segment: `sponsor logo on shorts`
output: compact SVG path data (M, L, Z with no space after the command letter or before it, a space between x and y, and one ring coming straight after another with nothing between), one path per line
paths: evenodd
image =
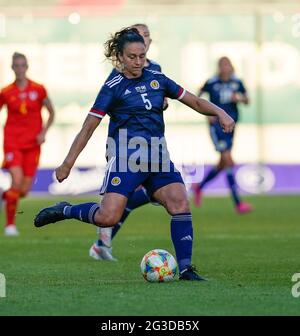
M113 177L111 181L111 183L113 186L117 186L121 183L121 179L118 177Z
M158 81L156 80L152 80L150 83L151 88L154 89L159 89L160 86Z
M226 141L222 140L221 139L218 143L218 146L219 150L225 150L227 148L227 144Z

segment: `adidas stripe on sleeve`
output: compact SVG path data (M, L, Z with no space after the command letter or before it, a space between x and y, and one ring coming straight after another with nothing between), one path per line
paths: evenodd
M123 80L123 78L120 74L115 76L104 84L98 94L93 106L89 112L89 114L99 118L102 119L107 113L110 109L111 104L112 106L114 96L112 88L118 84Z

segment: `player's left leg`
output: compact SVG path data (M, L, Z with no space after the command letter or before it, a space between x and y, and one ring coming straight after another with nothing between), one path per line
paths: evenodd
M192 219L186 188L181 175L171 160L169 165L163 164L159 173L152 173L149 177L143 184L147 190L148 195L162 204L171 216L171 236L175 251L180 274L179 279L184 280L203 280L203 278L196 273L195 269L192 265L193 230Z
M33 181L33 178L28 176L24 176L24 177L21 184L20 191L20 198L25 198L31 189Z
M243 214L252 211L252 206L249 204L245 202L241 201L241 199L239 195L233 170L234 164L231 154L231 150L227 150L221 153L221 161L223 162L224 170L225 168L227 182L231 192L231 194L237 213Z
M195 280L197 281L204 280L201 276L196 273L196 269L192 265L193 228L192 223L192 216L190 210L185 184L176 182L163 186L154 192L153 197L159 201L165 208L171 216L171 236L175 251L180 274L179 279L182 280Z

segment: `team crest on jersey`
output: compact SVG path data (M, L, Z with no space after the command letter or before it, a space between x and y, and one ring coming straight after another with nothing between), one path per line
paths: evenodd
M31 91L30 90L29 95L30 100L34 101L35 100L38 98L38 93L35 91Z
M145 93L147 90L145 85L143 85L141 86L135 87L136 91L139 93Z
M113 177L111 181L111 184L114 186L118 186L121 182L121 181L120 177L116 177L118 176L114 177Z
M156 80L152 80L150 83L151 88L154 89L159 89L160 86L158 81Z
M218 142L218 146L219 150L225 150L227 146L227 145L226 141L222 140L221 140L219 141Z

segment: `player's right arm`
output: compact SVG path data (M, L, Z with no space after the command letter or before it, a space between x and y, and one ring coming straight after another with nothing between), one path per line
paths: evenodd
M61 165L55 170L57 179L60 183L67 178L79 155L85 147L92 135L95 130L102 120L92 115L88 115L85 120L80 131L75 138L67 155L65 159Z
M102 119L109 110L111 105L113 101L113 92L109 86L105 84L102 87L96 99L94 104L84 122L80 131L75 138L67 155L65 159L61 165L56 169L56 177L59 182L61 182L69 176L70 172L76 161L79 155L85 147L92 135L95 130L100 123Z

